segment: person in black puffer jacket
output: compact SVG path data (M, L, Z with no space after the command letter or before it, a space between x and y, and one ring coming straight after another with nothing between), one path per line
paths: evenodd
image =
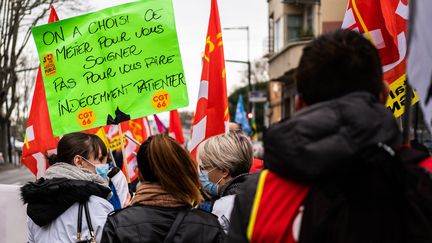
M353 31L341 30L322 35L305 47L299 66L295 72L298 92L295 102L296 115L269 128L264 137L264 160L265 170L261 173L250 176L236 199L231 215L232 219L226 242L278 242L301 243L421 243L432 242L432 181L429 173L422 164L430 157L413 149L403 149L401 134L392 112L385 107L389 90L384 81L378 50L363 36Z
M165 135L160 134L148 138L140 147L137 156L140 180L141 184L131 202L131 206L114 212L108 217L102 236L102 242L112 243L117 242L198 242L204 243L211 242L222 242L225 235L217 219L214 215L192 207L202 201L200 190L200 184L195 163L186 151L173 139Z

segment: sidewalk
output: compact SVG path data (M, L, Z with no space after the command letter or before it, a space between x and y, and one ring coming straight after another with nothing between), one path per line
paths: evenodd
M21 165L15 165L7 163L2 163L4 164L0 164L0 184L7 184L22 185L28 182L29 181L33 181L36 179L35 177L25 166Z
M0 163L0 173L6 171L12 170L15 169L20 168L24 165L14 165L10 163Z

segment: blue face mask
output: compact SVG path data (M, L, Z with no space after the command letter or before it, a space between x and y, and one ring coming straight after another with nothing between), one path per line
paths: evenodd
M108 179L109 165L107 164L98 164L94 165L95 167L96 173L100 176L105 179Z
M106 163L104 164L94 164L88 160L81 156L80 157L87 162L95 167L96 174L97 174L103 178L106 179L108 179L109 166L110 165Z
M200 171L199 174L199 179L201 182L204 190L208 192L211 196L218 196L218 185L214 183L209 180L208 171Z

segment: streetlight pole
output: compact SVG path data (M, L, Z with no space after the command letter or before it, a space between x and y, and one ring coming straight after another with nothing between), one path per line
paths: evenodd
M250 112L255 109L252 109L252 104L250 101L250 96L253 89L251 82L251 71L250 52L250 37L249 26L241 26L239 27L232 27L222 28L225 30L246 30L247 32L247 61L246 61L226 60L226 62L240 63L247 64L248 66L248 98L249 110Z

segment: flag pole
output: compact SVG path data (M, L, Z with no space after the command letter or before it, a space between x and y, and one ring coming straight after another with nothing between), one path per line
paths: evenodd
M134 143L138 146L141 146L141 143L140 143L135 139L132 137L131 137L127 134L125 134L125 137Z
M405 110L402 122L403 124L403 145L407 147L410 147L410 143L411 113L412 93L413 91L407 80L405 84L406 99L405 102Z
M117 164L113 155L112 149L110 148L109 147L109 152L112 159L112 160L114 167L117 167Z
M405 84L406 99L405 102L405 113L403 119L403 145L410 147L410 141L411 119L411 114L412 98L413 90L409 82L408 75ZM413 28L415 12L415 5L414 0L410 2L409 12L410 20L408 23L408 27L407 50L407 56L409 55L410 45L412 37Z
M119 133L121 148L123 158L122 169L124 172L128 183L130 183L130 179L128 170L128 166L127 161L125 147L123 136L122 128L121 127L121 123L119 123L117 124L119 131Z

